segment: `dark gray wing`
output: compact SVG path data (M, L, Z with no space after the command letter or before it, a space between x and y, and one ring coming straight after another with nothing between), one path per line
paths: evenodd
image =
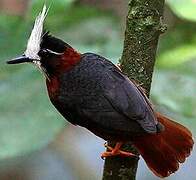
M70 71L66 73L62 76L61 83L60 94L58 100L61 105L62 110L61 113L71 122L85 127L91 130L91 131L96 130L100 132L100 129L108 132L115 133L128 132L126 133L134 132L137 134L144 132L154 133L158 132L156 126L157 122L150 104L148 100L139 88L124 75L120 71L116 66L106 59L98 55L90 53L82 55L82 61ZM75 118L70 117L70 114L75 114ZM64 112L70 110L69 114Z
M158 123L156 118L152 107L148 99L142 90L142 89L137 87L135 83L130 80L129 79L129 78L122 73L119 68L116 67L113 63L101 56L89 53L85 57L85 59L89 59L89 61L93 61L96 62L97 72L98 72L100 68L102 70L101 74L102 78L99 82L102 88L103 94L104 97L108 100L115 110L127 117L130 121L135 123L135 122L139 123L142 128L147 132L152 133L156 133L157 131L157 125Z
M122 113L128 118L131 120L137 121L142 127L145 131L152 133L156 133L157 131L157 122L158 124L156 117L155 117L153 109L148 99L142 90L136 86L136 84L129 80L126 76L122 74L118 68L113 65L109 64L111 65L107 71L105 81L103 85L104 93L105 98L107 98L114 108L121 113Z

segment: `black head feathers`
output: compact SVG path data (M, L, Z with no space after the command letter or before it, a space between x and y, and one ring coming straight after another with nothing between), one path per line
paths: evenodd
M41 43L40 48L41 49L47 49L57 53L62 53L67 49L65 48L70 48L72 47L60 39L57 38L53 36L48 32L50 31L44 31L43 34Z

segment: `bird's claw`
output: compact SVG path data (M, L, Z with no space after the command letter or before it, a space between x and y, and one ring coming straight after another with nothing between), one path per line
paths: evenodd
M111 147L106 143L108 142L105 142L104 145L109 151L107 151L101 154L101 157L103 160L107 157L115 156L128 157L138 157L138 156L130 152L122 151L119 149L117 150Z

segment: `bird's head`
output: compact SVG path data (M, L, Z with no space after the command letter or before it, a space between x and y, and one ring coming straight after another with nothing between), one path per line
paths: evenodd
M70 68L71 67L78 62L80 58L80 54L75 51L72 47L63 41L55 37L50 35L48 31L44 31L44 21L47 15L48 11L45 5L44 6L42 12L40 12L36 19L29 39L27 45L27 47L23 55L11 60L6 63L10 64L31 63L36 65L43 73L47 78L52 75L56 74Z

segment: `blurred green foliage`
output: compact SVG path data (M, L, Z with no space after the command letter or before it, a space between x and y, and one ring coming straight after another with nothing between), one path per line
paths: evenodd
M196 15L195 17L196 9L196 1L194 0L168 0L167 3L173 12L177 16L172 28L167 33L161 40L159 51L157 64L159 67L163 67L167 68L176 66L184 63L187 61L192 61L194 58L196 54L196 36L195 32L196 26Z
M35 17L41 8L43 3L37 0L32 2L32 7L25 18L4 15L0 14L0 84L0 110L1 114L0 119L0 142L1 146L0 153L0 159L21 155L40 148L52 141L57 134L66 124L63 119L51 105L46 95L46 90L44 81L39 72L33 67L29 65L9 66L5 64L6 60L21 54L25 49L26 43ZM174 117L179 118L185 124L196 129L196 122L193 120L196 115L194 108L196 105L196 84L195 80L196 70L196 37L195 33L196 23L184 21L177 24L161 38L158 54L157 69L155 72L152 91L152 97L154 102L167 112L172 111ZM103 55L110 59L115 63L120 59L123 46L123 36L117 18L109 13L101 12L97 9L84 6L72 6L71 0L61 1L63 0L53 1L46 22L46 27L52 34L63 39L81 52L95 52ZM169 4L176 13L175 7L181 6L178 10L183 8L183 4L178 3L173 0ZM196 7L195 10L189 11L189 15L195 16L196 12Z
M178 65L182 64L189 60L189 61L195 58L196 56L196 44L184 44L186 45L178 46L175 48L164 53L159 56L159 60L157 64L161 67L165 67L167 68L171 67L171 68Z
M196 37L195 31L196 27L196 23L180 20L178 19L173 26L173 27L168 30L167 33L162 36L161 37L161 42L159 48L158 58L157 65L162 68L167 67L165 68L171 67L185 63L187 61L192 61L193 57L195 57Z
M195 11L196 7L196 1L194 0L167 0L167 2L172 10L173 10L174 13L181 18L187 19L190 20L196 21Z

